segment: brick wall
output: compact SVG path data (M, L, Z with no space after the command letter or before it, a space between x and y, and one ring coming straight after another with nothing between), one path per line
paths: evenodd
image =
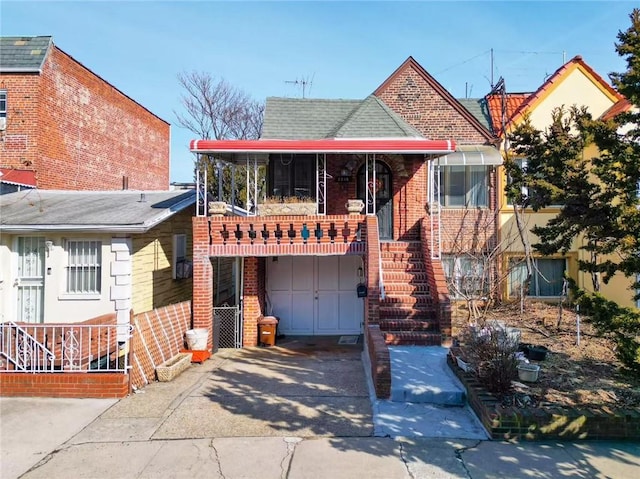
M0 83L7 92L7 121L5 133L0 132L0 166L19 169L33 169L39 157L38 151L39 113L38 103L41 80L40 76L36 74L1 73L0 78Z
M368 352L371 368L372 381L376 393L376 397L380 399L387 399L390 397L391 381L391 374L390 355L389 350L379 326L375 324L366 325L367 344Z
M1 74L1 79L7 89L8 103L7 130L1 147L2 155L0 166L31 168L37 171L37 182L40 189L101 190L117 190L123 188L123 177L128 177L128 189L166 190L169 186L169 140L170 126L96 75L54 45L47 56L40 74Z
M132 387L141 388L156 379L155 369L160 364L177 354L185 347L185 332L190 329L191 317L191 301L185 301L135 315L131 320L134 328L131 340L131 381Z
M247 257L244 261L243 323L243 347L258 346L258 335L257 324L259 317L265 315L264 308L264 291L260 291L260 285L264 285L264 261L263 267L259 267L259 258L253 257Z
M452 310L448 287L441 261L437 259L432 259L432 254L429 246L430 230L430 217L424 217L421 221L422 248L425 262L430 295L435 308L441 334L441 344L449 347L452 337Z
M421 134L430 139L453 139L459 144L484 144L490 135L483 131L452 105L451 101L429 83L413 64L407 63L404 68L397 71L375 94L404 119L408 123L415 127Z
M631 408L623 410L617 410L607 407L557 407L552 404L540 408L502 406L500 399L486 389L473 373L464 371L458 367L454 358L448 354L447 361L449 366L465 386L469 403L476 414L493 439L502 440L636 440L640 439L640 408Z
M421 155L392 155L378 154L376 159L389 167L392 176L393 196L393 239L409 241L419 239L419 220L425 214L427 207L427 182L428 168L425 158ZM329 180L327 184L327 213L331 215L342 215L346 214L345 202L349 199L358 198L358 173L365 165L365 155L327 155L327 172L335 178L347 163L353 162L354 166L352 173L351 181L347 183L339 183L334 180Z
M122 373L82 373L50 373L44 374L6 373L0 373L0 389L4 397L49 397L72 398L123 398L129 393L129 375Z
M210 229L209 218L205 217L192 217L193 233L193 289L192 310L193 328L206 328L212 332L214 278L213 277L213 269L209 255L210 242L209 231ZM209 334L207 349L212 350L212 334Z

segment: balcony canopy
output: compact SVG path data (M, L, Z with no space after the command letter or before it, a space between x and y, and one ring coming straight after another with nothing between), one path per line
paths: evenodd
M357 139L335 139L289 140L266 139L258 140L191 140L190 145L190 151L199 154L209 154L221 159L233 162L242 162L248 159L262 161L266 160L269 154L287 153L292 154L360 153L371 154L406 154L443 155L455 152L455 140L432 140L412 138L377 138L367 139L359 138Z

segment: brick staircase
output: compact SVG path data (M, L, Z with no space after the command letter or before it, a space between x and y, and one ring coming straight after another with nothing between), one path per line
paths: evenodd
M381 242L381 253L384 285L386 297L380 301L380 328L385 337L385 342L390 345L441 345L441 337L437 320L433 310L430 296L424 257L420 241L402 242Z

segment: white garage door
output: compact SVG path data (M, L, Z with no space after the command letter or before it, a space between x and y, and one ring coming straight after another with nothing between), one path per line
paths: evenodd
M267 258L267 291L274 315L280 318L279 333L290 335L322 335L359 334L362 330L362 324L364 317L364 299L357 297L356 286L361 280L358 275L358 270L361 266L361 258L356 256L297 257L289 256L281 256L276 258Z

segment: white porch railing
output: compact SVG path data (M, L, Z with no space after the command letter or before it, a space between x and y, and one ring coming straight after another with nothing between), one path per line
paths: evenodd
M126 333L129 337L132 330L131 325L67 324L18 324L10 322L0 324L0 373L9 372L40 373L65 372L128 372L128 356L127 343L118 343L118 332L123 333L122 328L126 328Z

